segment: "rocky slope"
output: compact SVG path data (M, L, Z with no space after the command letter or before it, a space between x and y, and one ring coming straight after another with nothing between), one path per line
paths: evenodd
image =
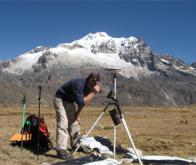
M180 60L175 58L168 54L163 56L153 53L148 45L143 40L134 37L124 38L114 38L103 32L99 32L94 34L90 33L78 40L68 43L61 44L56 47L51 48L40 46L11 60L0 62L0 103L19 103L23 94L26 94L29 103L37 103L37 87L40 83L43 87L43 93L42 102L47 104L52 102L52 98L57 87L65 81L71 78L78 77L85 77L91 70L99 70L102 74L102 80L104 91L95 101L97 105L105 101L105 97L109 89L111 82L111 74L103 68L120 68L121 70L118 74L118 96L122 104L141 105L180 105L196 103L196 71L195 64L189 65Z

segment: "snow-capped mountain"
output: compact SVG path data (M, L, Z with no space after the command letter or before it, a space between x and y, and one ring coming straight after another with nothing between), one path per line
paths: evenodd
M194 64L189 65L180 60L175 58L168 54L163 56L154 53L148 45L141 39L134 37L122 38L115 38L110 36L104 32L100 32L96 33L90 33L78 40L68 43L63 43L51 48L42 46L40 46L11 60L0 62L0 73L2 73L3 79L7 79L10 75L17 80L14 85L22 86L21 83L28 88L33 86L38 82L48 78L46 76L51 76L54 78L51 86L56 87L66 79L82 73L85 68L90 68L94 67L101 68L120 68L122 96L127 98L129 103L133 100L138 103L143 103L151 105L154 104L170 104L177 105L179 101L184 102L181 104L196 102L196 99L192 96L196 96L196 89L191 91L187 87L188 84L192 86L196 81L196 69ZM182 95L182 100L178 99L175 92L179 93L182 87L187 98ZM152 96L150 101L145 101L150 99L148 95L154 92L157 97ZM107 74L103 74L106 81L107 81ZM157 100L157 98L161 99L164 97L165 101ZM179 80L184 82L179 86ZM149 84L153 84L153 86L149 88ZM173 83L177 83L178 85L173 86ZM176 88L180 88L177 91ZM134 95L138 97L133 97Z
M50 68L55 65L61 65L65 66L69 68L78 68L83 67L94 66L118 68L122 68L121 74L128 78L132 76L133 77L137 78L139 74L152 74L152 71L159 70L166 70L172 67L177 70L195 75L196 75L196 72L194 68L185 64L185 63L172 57L168 55L161 57L155 57L151 50L149 46L147 46L143 40L134 37L124 38L114 38L110 36L104 32L99 32L94 34L90 33L78 40L74 41L70 43L60 44L56 47L52 48L48 48L40 46L28 52L17 57L16 59L7 61L1 64L0 63L2 72L8 72L16 74L21 74L27 71L32 71L41 65L44 67Z
M57 47L51 48L38 47L28 52L17 57L16 59L7 61L1 65L2 72L8 72L16 74L21 74L27 71L31 71L35 69L41 65L48 68L52 67L54 65L62 65L70 68L86 67L90 66L111 67L123 68L123 72L128 78L131 75L137 76L137 72L141 70L143 66L149 62L148 56L151 49L147 48L147 57L142 58L136 53L139 53L139 45L143 44L138 39L133 37L127 38L113 38L105 33L102 32L94 34L90 33L84 37L78 40L71 43L67 43L58 45Z

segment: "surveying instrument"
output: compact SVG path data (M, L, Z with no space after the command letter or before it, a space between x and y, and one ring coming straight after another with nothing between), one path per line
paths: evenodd
M130 133L126 122L124 116L120 107L119 102L116 95L117 95L117 88L116 90L117 84L116 82L117 78L117 72L118 72L122 69L105 69L106 71L110 71L113 75L113 83L111 89L108 94L107 97L110 100L102 111L101 113L90 129L87 133L87 134L82 137L88 137L91 132L97 124L106 111L110 106L114 107L112 111L111 109L109 112L114 124L113 127L114 130L113 135L114 135L113 142L114 140L113 148L113 152L114 160L116 157L116 126L121 123L122 123L128 136L130 143L131 141L132 146L140 164L140 165L144 165L143 164L139 155L137 151L133 141ZM72 153L74 156L76 152L77 152L81 145L81 144L80 140L76 148Z

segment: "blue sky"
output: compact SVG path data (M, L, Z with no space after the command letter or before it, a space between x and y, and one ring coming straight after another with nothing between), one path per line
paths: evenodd
M144 0L135 1L121 0L71 0L30 1L17 1L10 0L6 1L0 1L0 60L4 60L13 58L30 50L40 45L53 47L59 44L73 41L82 37L90 32L98 32L103 31L114 37L126 37L133 36L142 38L152 49L153 51L162 55L168 53L189 63L196 62L196 1L192 0L181 1L171 0L157 0L152 1Z

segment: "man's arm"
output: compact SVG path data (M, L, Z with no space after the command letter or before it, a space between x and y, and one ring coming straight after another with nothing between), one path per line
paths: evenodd
M82 110L84 106L79 106L76 113L75 120L76 121L80 120L79 119L79 115Z
M100 86L99 85L95 85L92 92L91 92L86 96L84 98L84 103L85 105L91 101L94 97L100 90ZM75 119L78 120L79 115L82 110L84 106L79 106L76 114Z

